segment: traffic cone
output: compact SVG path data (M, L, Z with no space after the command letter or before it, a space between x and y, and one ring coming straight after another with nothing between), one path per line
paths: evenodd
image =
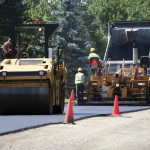
M74 120L73 111L72 103L72 99L70 97L69 102L67 108L66 114L65 118L64 123L67 124L71 123L74 124Z
M118 101L118 97L119 96L115 95L115 98L113 111L112 115L115 116L120 116L119 106Z
M74 100L74 90L72 89L71 95L71 99Z
M72 88L71 97L70 98L72 99L74 104L76 104L74 100L75 99L74 96L74 90Z

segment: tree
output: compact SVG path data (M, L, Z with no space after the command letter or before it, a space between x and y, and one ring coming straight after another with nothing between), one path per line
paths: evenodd
M27 9L27 5L23 4L23 1L21 0L0 0L0 20L1 24L22 24L27 18L27 16L25 12L26 12L25 10Z
M23 24L24 21L28 19L27 15L25 11L28 8L26 4L24 4L22 0L0 0L0 24L7 25L16 25ZM8 40L9 33L6 31L3 30L5 29L1 29L0 32L0 45L3 45L6 40ZM5 33L7 32L7 34Z
M32 1L28 0L23 0L25 4L29 6L29 9L26 10L26 14L28 14L28 20L24 21L24 24L33 24L35 23L35 19L39 19L40 23L40 24L51 23L58 23L56 18L55 14L52 13L56 11L54 10L57 10L57 0L52 1L44 0L36 0ZM38 30L28 30L24 31L27 33L28 31L28 34L24 34L23 38L23 42L24 41L29 44L28 48L29 50L34 49L35 49L38 54L38 57L44 57L44 35L44 31L43 29L40 33Z
M77 73L77 69L81 66L85 73L86 73L88 67L88 61L87 57L89 53L89 47L91 47L90 43L92 42L88 41L87 40L87 30L85 26L84 27L84 22L82 18L83 12L82 8L83 8L85 4L80 0L64 0L60 2L60 7L62 11L58 13L59 15L58 21L60 22L61 30L60 29L57 38L59 45L64 46L66 47L65 51L62 53L62 57L63 59L64 57L68 72L67 73L68 82L67 83L68 90L73 88L75 87L74 80L75 73Z
M27 13L30 18L27 23L34 23L34 20L38 18L40 21L40 23L56 23L57 19L57 17L55 15L55 10L56 10L59 8L57 7L59 2L58 0L51 0L53 1L45 0L36 0L32 1L28 0L24 0L24 3L29 5L31 7L27 10L26 11Z
M94 47L99 55L100 55L101 59L103 59L104 54L106 46L107 39L107 35L104 32L103 27L100 20L93 14L92 14L90 10L89 12L88 6L91 4L87 2L85 6L86 6L84 10L85 12L84 17L83 15L83 19L85 23L85 25L87 29L88 34L88 38L91 42L92 47Z
M148 20L150 17L149 12L150 14L150 1L148 0L133 0L135 1L127 0L110 0L112 1L106 0L86 0L88 4L88 8L89 12L95 16L96 20L98 19L102 25L105 32L106 34L107 30L107 25L113 21L118 20Z

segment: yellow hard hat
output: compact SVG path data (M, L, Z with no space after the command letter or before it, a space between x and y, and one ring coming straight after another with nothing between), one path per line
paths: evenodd
M94 52L95 50L95 48L91 48L91 50L89 51Z
M82 72L83 71L81 67L80 69L79 67L78 72Z

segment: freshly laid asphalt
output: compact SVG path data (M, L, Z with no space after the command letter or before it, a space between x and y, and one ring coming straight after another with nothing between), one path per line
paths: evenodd
M63 123L65 118L67 105L66 107L65 105L65 109L63 114L47 115L15 115L5 116L1 115L0 118L0 135L4 135L6 134L18 132L23 131L28 129L40 127L52 124L56 124ZM106 116L111 114L113 110L113 106L73 106L73 109L74 121L95 116ZM120 113L125 113L130 112L139 111L147 109L150 109L150 106L121 106L119 107Z

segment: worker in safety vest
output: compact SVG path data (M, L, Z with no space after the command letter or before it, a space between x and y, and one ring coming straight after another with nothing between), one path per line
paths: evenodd
M83 71L81 67L80 69L79 67L78 72L75 76L76 91L76 96L78 104L83 104L83 99L84 85L85 78L83 72L82 74ZM80 93L82 94L79 94Z
M100 61L100 59L99 55L94 52L96 51L95 48L91 48L90 53L88 58L90 61L90 58L95 57L97 57Z
M90 51L90 53L88 57L89 61L90 61L91 58L94 57L98 58L99 62L98 63L98 68L101 69L102 65L102 62L98 54L94 53L96 52L95 48L91 48ZM91 71L94 76L95 73L95 69L92 69L91 67ZM99 70L99 74L101 71L101 70Z

